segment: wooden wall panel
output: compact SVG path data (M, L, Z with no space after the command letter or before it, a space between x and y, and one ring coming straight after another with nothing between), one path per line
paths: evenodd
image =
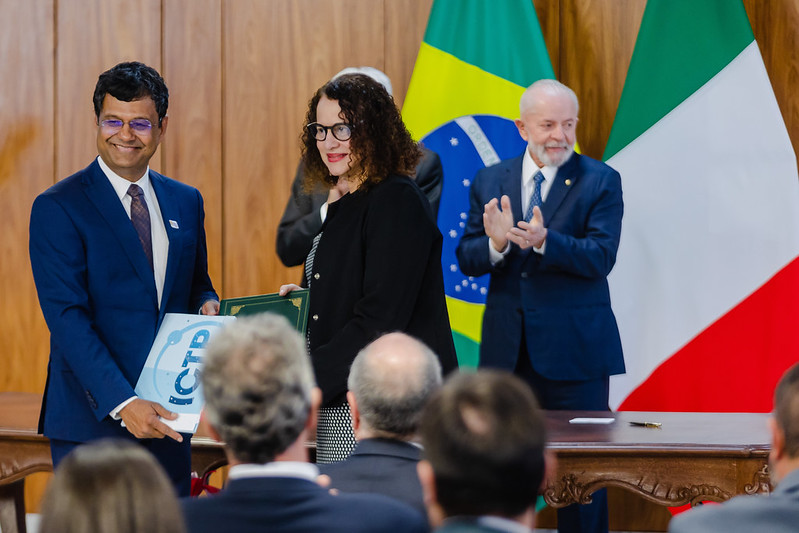
M795 151L799 143L799 94L796 89L799 84L799 1L795 0L743 0L771 82Z
M559 80L560 74L559 70L560 60L560 11L561 5L560 0L533 0L536 13L555 75Z
M164 0L163 18L164 38L162 74L170 90L169 125L161 149L163 156L163 170L168 176L198 188L204 197L206 218L205 225L208 248L209 273L218 291L222 291L222 231L223 223L222 200L222 60L221 35L221 0Z
M3 348L0 358L0 390L38 391L43 387L48 354L47 330L38 305L27 250L30 207L36 195L53 183L53 117L54 79L52 57L54 38L53 16L54 8L53 1L21 2L14 0L0 0L0 56L2 60L0 79L0 212L4 217L0 247L0 293L5 304L0 312L0 336Z
M44 386L49 349L47 329L39 308L27 253L29 212L34 197L54 182L53 154L54 148L54 73L53 69L54 29L54 0L23 2L16 0L0 0L0 134L0 212L4 217L0 242L0 294L4 303L0 312L0 336L3 348L0 357L0 390L41 391ZM26 483L26 498L31 512L35 511L50 474L37 474Z
M383 70L391 78L394 99L398 107L402 108L415 63L424 35L432 4L432 0L384 0L385 12L385 62Z
M560 80L575 91L580 101L580 124L578 128L578 141L584 154L601 160L613 122L645 6L645 0L563 0L561 4L560 23L560 63L558 69Z
M92 104L92 94L100 73L122 61L138 60L161 71L161 0L59 0L56 24L58 40L55 58L57 82L56 107L56 178L61 179L84 167L97 155L95 119ZM151 160L151 167L160 171L161 150Z
M284 0L254 1L236 0L223 3L224 37L224 211L225 215L224 288L226 297L276 291L281 283L299 281L300 269L285 269L275 254L275 231L287 199L299 156L299 138L304 122L307 103L314 91L331 76L346 66L359 65L383 65L382 3L370 3L366 9L363 0Z

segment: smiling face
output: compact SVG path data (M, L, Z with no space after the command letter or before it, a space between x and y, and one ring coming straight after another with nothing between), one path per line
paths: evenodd
M159 128L157 111L152 98L148 97L128 102L119 100L106 93L99 117L97 119L97 149L104 162L118 175L130 181L135 181L142 177L166 130L167 117L163 118L162 123ZM149 131L141 132L134 131L129 123L135 119L147 119L153 126ZM124 124L119 131L109 132L99 124L108 119L122 120Z
M528 148L533 159L538 166L560 166L572 155L576 137L577 109L574 102L568 94L552 92L544 90L537 90L524 95L527 101L523 101L523 111L520 119L516 120L516 124L521 136L528 144Z
M350 140L340 142L328 129L325 141L315 141L321 158L332 176L341 177L347 180L350 175L354 165L350 148ZM317 106L316 122L327 127L340 123L345 122L338 101L329 99L323 95L320 99Z

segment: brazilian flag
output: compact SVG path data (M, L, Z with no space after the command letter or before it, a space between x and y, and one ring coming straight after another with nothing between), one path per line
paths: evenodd
M405 123L415 138L440 155L444 171L444 182L437 224L444 237L442 261L449 313L460 366L477 367L482 318L490 275L474 278L461 274L455 255L455 250L464 229L469 206L468 194L471 181L479 169L522 154L525 144L512 121L519 117L519 100L526 87L541 78L555 78L534 8L531 0L435 0L414 69L402 112Z

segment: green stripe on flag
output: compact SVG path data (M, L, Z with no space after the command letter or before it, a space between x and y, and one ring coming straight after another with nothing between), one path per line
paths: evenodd
M661 119L700 88L733 60L754 38L743 4L729 0L648 0L617 113L604 155L606 161Z
M533 5L530 0L436 0L432 8L424 39L427 44L449 53L485 71L523 87L527 87L538 78L554 78L554 74Z

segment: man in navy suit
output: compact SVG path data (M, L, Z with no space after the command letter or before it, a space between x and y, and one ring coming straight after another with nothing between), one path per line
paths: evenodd
M350 456L344 461L319 465L320 472L331 477L331 486L345 492L363 492L384 494L404 502L426 515L421 486L417 474L417 464L421 456L421 447L418 442L417 432L422 410L430 396L441 385L441 366L437 356L425 344L406 334L397 332L384 335L363 348L354 359L349 373L347 398L357 445Z
M218 314L219 302L208 275L203 202L199 191L150 170L149 163L167 129L168 89L157 71L139 62L118 64L99 76L93 98L96 118L98 158L87 167L51 187L34 200L30 223L30 258L41 307L50 332L50 358L39 429L50 439L54 466L78 444L104 437L133 438L149 449L164 466L180 493L188 494L190 483L190 435L181 436L162 421L177 416L159 404L137 398L133 391L165 312Z
M531 532L535 524L535 505L547 468L545 420L533 394L526 384L508 372L496 370L479 370L475 373L453 374L433 396L424 410L420 426L420 433L424 445L423 460L417 465L431 523L438 531L450 533L510 533Z
M608 376L625 372L618 327L611 309L607 277L614 265L620 236L623 207L620 175L608 165L573 152L579 105L574 91L554 80L540 80L527 88L520 101L519 133L529 143L523 155L479 171L471 187L469 216L457 253L462 272L471 277L491 273L483 324L479 366L501 368L513 371L531 385L544 410L608 410ZM558 511L559 531L608 531L605 491L599 491L590 506L571 506Z
M251 317L244 317L228 325L210 342L206 353L202 381L206 416L212 433L225 443L230 468L227 486L218 494L204 498L184 499L183 504L189 533L232 531L240 533L301 531L397 533L426 531L428 527L424 518L408 506L385 496L369 494L332 494L317 483L318 469L308 461L307 441L309 434L316 426L316 413L321 400L321 390L315 387L313 373L304 338L291 327L285 318L267 313Z

